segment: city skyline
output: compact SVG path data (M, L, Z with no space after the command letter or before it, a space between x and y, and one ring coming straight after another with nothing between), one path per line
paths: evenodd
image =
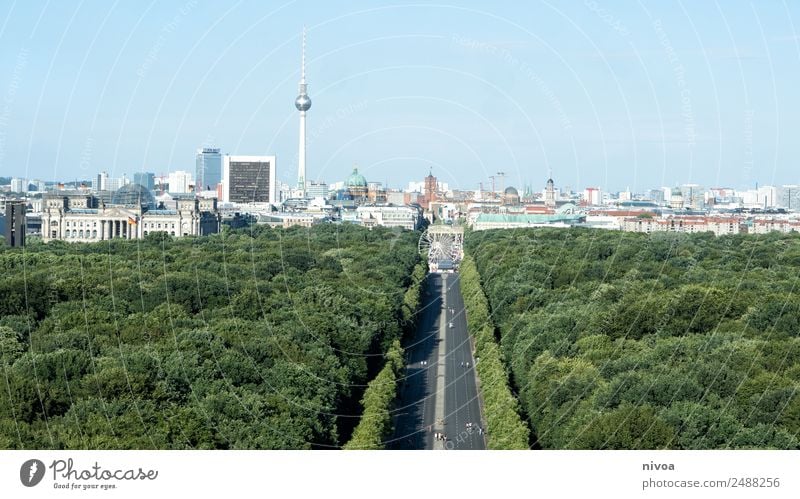
M791 88L800 68L800 46L792 25L799 7L786 5L754 6L741 2L719 6L666 7L587 2L559 10L545 4L522 7L507 2L489 8L472 1L455 6L349 3L348 7L292 2L261 12L258 7L233 7L219 14L207 3L191 1L175 5L82 8L74 5L14 4L0 24L0 55L11 64L0 74L0 176L57 180L91 177L103 169L114 175L193 169L196 149L219 146L228 154L274 155L279 158L278 181L293 184L298 170L295 97L302 24L293 18L297 9L305 9L305 24L315 43L308 56L315 83L315 113L308 115L308 180L333 182L346 177L355 161L367 178L398 187L423 176L431 166L456 189L474 190L498 171L506 172L506 184L521 188L552 173L560 186L636 191L687 183L738 188L799 183L796 115L780 110L796 108L799 100ZM457 29L444 28L434 20L446 16ZM80 33L73 28L81 23L98 27ZM692 28L702 19L702 36ZM89 15L100 23L86 24Z
M287 495L409 495L393 485L398 463L439 455L437 467L411 483L426 494L634 497L668 491L706 498L733 489L798 497L787 450L800 450L800 142L800 34L800 0L703 2L634 0L420 2L416 0L128 1L11 0L0 11L0 324L0 353L5 385L0 392L0 449L21 467L5 474L10 490L114 490L119 497L197 492L248 495L249 490ZM274 451L326 451L323 458L280 459ZM482 450L515 451L495 467L478 456ZM207 458L191 450L227 450L225 462ZM147 460L149 450L181 452ZM489 475L461 479L465 468ZM366 471L367 482L356 484L354 471Z

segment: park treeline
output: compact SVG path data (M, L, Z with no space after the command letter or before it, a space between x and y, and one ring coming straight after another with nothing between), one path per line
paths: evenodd
M755 448L797 449L800 426L800 234L736 235L658 233L653 235L579 229L541 229L472 232L466 239L467 251L475 260L516 393L534 434L532 445L553 449L706 449Z
M4 383L0 395L0 448L107 449L284 449L342 447L359 420L366 383L396 359L404 323L410 318L405 295L419 260L416 232L319 224L312 228L271 229L263 227L230 231L207 237L174 239L157 233L138 241L114 240L96 244L33 243L23 250L0 248L0 349Z
M519 417L519 405L510 389L503 355L495 339L495 327L491 317L488 301L481 287L480 277L471 257L467 256L460 265L460 282L462 295L465 305L470 333L474 339L476 363L475 367L478 377L484 405L484 412L487 422L487 443L489 449L527 449L529 445L529 429Z
M404 352L399 338L394 340L387 354L384 366L375 378L370 381L362 399L363 412L359 423L355 429L352 438L343 448L351 450L374 450L386 448L387 442L394 430L392 416L405 365ZM426 262L421 262L416 265L412 274L411 283L404 294L401 315L404 333L411 334L416 326L421 300L421 292L426 273Z

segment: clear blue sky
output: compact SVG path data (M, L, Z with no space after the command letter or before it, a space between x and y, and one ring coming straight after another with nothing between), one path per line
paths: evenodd
M64 1L0 0L0 176L22 176L47 180L89 178L102 169L116 175L145 171L194 170L194 149L208 144L231 154L277 154L280 180L295 180L298 117L293 105L299 74L301 25L308 26L309 132L308 177L332 182L345 179L356 162L368 179L400 186L423 177L432 165L435 174L453 186L472 190L497 171L506 172L506 185L542 187L549 171L562 188L642 189L688 182L739 188L759 184L800 183L800 2L778 0L766 2L510 1L506 2L460 1L438 5L425 2L203 1Z

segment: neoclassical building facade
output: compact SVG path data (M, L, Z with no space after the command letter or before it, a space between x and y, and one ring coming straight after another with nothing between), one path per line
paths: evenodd
M42 241L62 240L70 242L90 242L121 238L126 239L139 239L151 233L162 232L176 237L202 235L216 233L220 230L221 216L217 208L217 199L181 199L174 201L174 206L154 208L155 204L151 194L136 193L136 202L130 203L130 189L127 190L128 199L120 199L116 193L111 204L107 205L90 194L51 194L46 196L43 204L42 223Z

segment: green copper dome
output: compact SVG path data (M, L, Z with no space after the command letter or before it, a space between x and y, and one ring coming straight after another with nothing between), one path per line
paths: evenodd
M358 173L357 167L355 167L352 173L346 181L346 187L367 187L367 182L364 176Z

